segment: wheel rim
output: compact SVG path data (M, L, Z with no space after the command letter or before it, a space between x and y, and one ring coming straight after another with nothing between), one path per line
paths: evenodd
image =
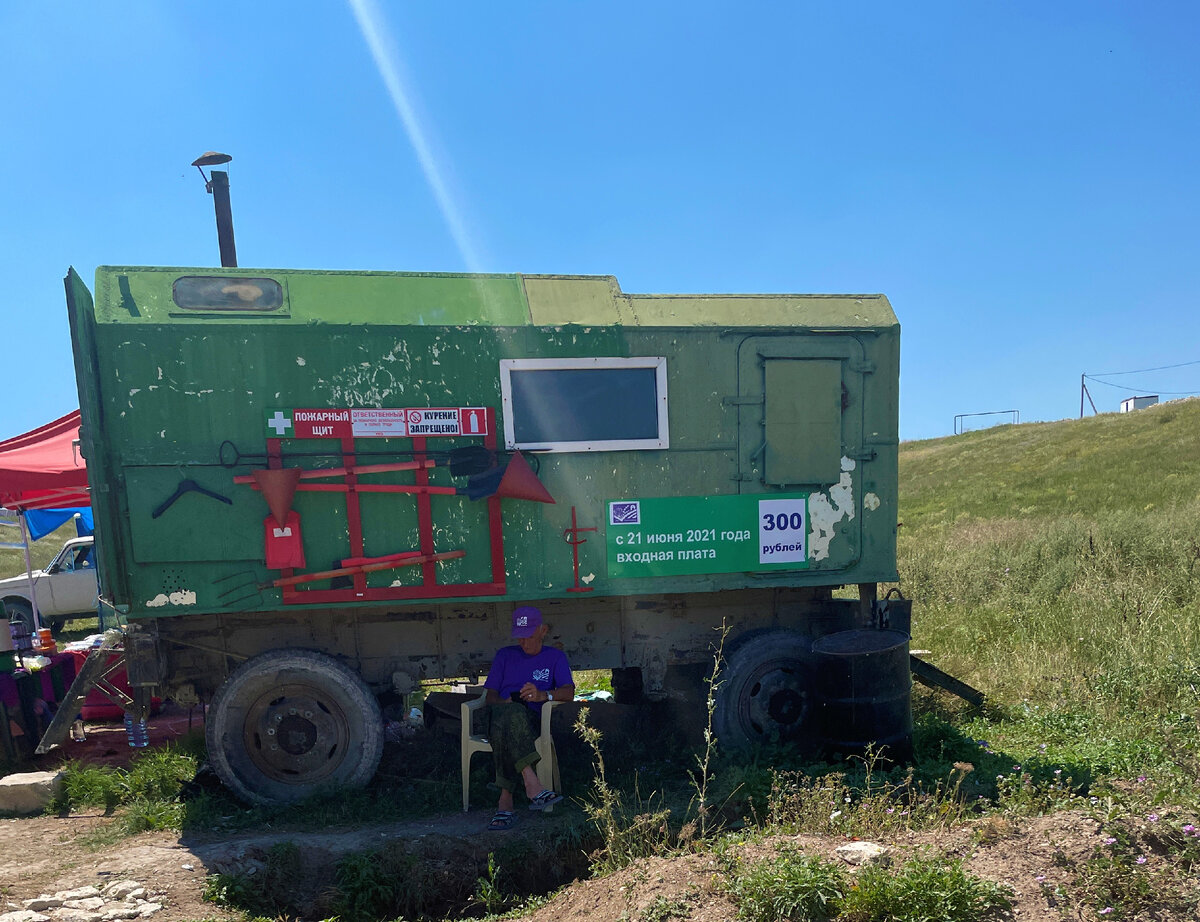
M799 734L806 721L810 705L806 683L799 663L781 660L762 664L733 689L735 714L748 737L765 740L777 738L783 740L791 739Z
M316 782L333 773L347 755L350 735L346 715L335 699L318 688L302 684L289 684L273 688L258 697L247 710L243 728L244 748L257 768L272 780L295 784Z

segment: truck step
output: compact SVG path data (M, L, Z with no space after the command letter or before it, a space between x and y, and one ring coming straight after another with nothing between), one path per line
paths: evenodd
M123 668L123 659L112 655L123 652L124 633L118 630L111 630L105 633L102 643L91 650L82 667L76 675L67 693L37 746L35 754L43 754L66 739L70 727L92 689L97 688L114 703L125 709L133 702L130 697L107 680L107 676L114 671Z

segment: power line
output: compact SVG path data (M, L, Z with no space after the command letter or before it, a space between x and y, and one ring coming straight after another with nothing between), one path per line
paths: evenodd
M1200 364L1200 360L1186 362L1170 365L1144 369L1110 373L1105 373L1097 375L1085 375L1085 377L1091 378L1115 376L1172 369Z
M1120 384L1099 380L1090 375L1084 375L1085 379L1101 384L1125 391L1139 390L1146 394L1156 390L1151 387L1145 387L1134 384ZM1159 391L1155 392L1157 396L1180 396L1200 394L1200 391Z

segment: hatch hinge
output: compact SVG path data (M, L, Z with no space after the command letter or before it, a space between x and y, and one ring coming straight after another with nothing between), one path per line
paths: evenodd
M856 449L845 449L845 456L853 460L860 461L870 461L875 459L877 455L876 449L871 448L860 448Z
M864 360L853 360L849 362L849 370L854 373L867 374L873 373L876 369L875 363Z

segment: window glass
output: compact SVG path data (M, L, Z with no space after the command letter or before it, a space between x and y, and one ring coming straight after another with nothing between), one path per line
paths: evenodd
M173 283L173 301L180 307L187 310L268 312L278 309L283 304L283 291L279 282L268 278L204 277L180 277Z
M506 360L501 363L507 447L562 451L615 450L667 448L665 358Z

